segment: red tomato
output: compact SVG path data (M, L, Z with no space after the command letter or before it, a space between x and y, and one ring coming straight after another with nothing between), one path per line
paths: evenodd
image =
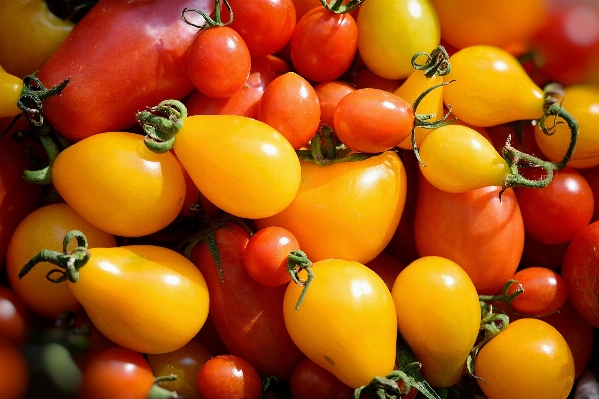
M581 169L577 170L586 180L589 184L593 193L594 200L594 211L593 216L591 220L594 221L599 220L599 166L589 168Z
M543 243L535 239L528 235L525 235L524 247L521 260L521 266L527 267L532 266L541 266L549 268L553 270L557 270L561 267L563 258L567 249L569 242L558 244L549 244Z
M351 82L355 85L357 89L368 88L374 88L379 89L393 93L401 85L400 80L391 79L387 79L377 75L368 68L364 67L355 74L351 80Z
M324 82L336 79L349 69L356 53L358 33L357 25L353 17L349 14L338 14L328 10L324 6L319 6L306 13L298 22L293 32L290 44L290 52L292 61L299 74L311 81Z
M212 358L205 363L201 368L197 377L197 386L201 397L207 399L258 399L262 393L261 379L256 370L252 365L242 358L234 355L220 355Z
M25 357L21 351L13 344L0 338L0 396L4 399L20 399L24 398L28 388L29 378L29 372Z
M550 269L542 267L529 267L516 272L512 278L521 283L524 292L516 297L510 304L511 308L517 313L534 316L542 316L552 314L560 310L567 300L567 290L565 281L558 273ZM517 284L512 284L507 294L515 292L517 288Z
M0 286L0 340L6 340L16 345L24 344L28 337L30 322L30 317L26 308L23 302L13 291L6 287Z
M336 377L328 371L318 365L311 360L307 358L299 363L295 368L290 379L290 389L293 399L348 399L352 398L354 390L342 382Z
M325 124L333 128L334 130L334 122L333 117L335 109L343 97L356 89L351 85L341 81L333 80L316 85L314 89L318 97L321 112L320 121L321 126Z
M364 265L377 273L385 283L391 292L394 283L398 275L406 266L405 264L400 261L394 256L387 252L382 252L376 257Z

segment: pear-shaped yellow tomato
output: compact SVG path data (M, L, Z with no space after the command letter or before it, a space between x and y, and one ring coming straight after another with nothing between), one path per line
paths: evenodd
M532 398L555 399L563 399L568 398L573 385L575 369L573 357L570 348L561 334L553 327L543 320L530 318L523 318L510 323L507 328L484 345L475 358L475 367L474 371L480 388L489 399L504 399L507 391L510 399L527 399Z
M421 371L426 380L434 387L449 387L455 384L461 376L467 357L473 346L478 335L481 318L480 306L477 292L472 282L464 270L454 262L442 257L426 256L413 262L400 272L392 288L392 294L397 313L397 320L400 332L413 350L417 360L422 363Z
M413 71L411 60L414 54L422 51L429 53L439 45L440 39L440 27L436 12L428 0L368 0L361 5L357 20L358 28L358 50L366 66L376 74L386 79L406 79Z
M162 353L171 352L180 348L190 341L198 332L206 321L209 307L209 299L207 286L203 276L193 263L179 253L163 247L147 245L136 245L111 248L90 248L91 257L85 266L81 267L78 282L68 282L73 295L79 300L93 324L104 335L117 344L141 353Z
M366 263L376 257L388 244L396 229L405 203L407 185L405 167L395 152L390 151L361 161L337 163L321 166L305 161L301 161L301 183L296 196L288 207L272 217L256 220L256 227L278 226L289 230L297 239L301 248L313 262L330 258L346 259Z
M591 85L583 84L565 88L563 106L578 123L579 131L576 149L567 165L576 168L587 168L599 165L599 136L598 132L599 120L599 88ZM551 161L558 162L562 160L570 143L571 132L567 124L558 116L553 134L544 134L538 126L535 129L535 139L543 154ZM546 126L551 129L554 121L551 117L546 119Z
M67 148L58 155L52 167L52 181L59 194L75 211L92 224L105 231L120 236L136 237L150 234L164 228L174 220L180 212L185 196L185 180L180 166L172 153L156 154L145 147L143 137L137 134L121 132L109 132L91 136Z
M467 47L453 54L450 59L451 72L443 78L446 82L456 80L443 88L444 104L452 106L452 112L457 118L475 126L488 127L519 120L531 120L540 118L543 114L544 93L531 79L515 57L506 51L494 46L479 45Z
M211 202L223 210L236 216L247 218L264 218L282 211L294 198L299 186L301 173L299 160L292 146L281 133L264 123L247 117L231 115L195 115L186 118L182 129L177 133L174 149L177 156L199 190Z
M329 259L312 264L314 277L300 307L295 309L303 288L292 282L288 285L284 299L284 315L285 323L291 337L300 350L315 363L327 370L348 386L355 388L369 384L374 377L387 375L394 368L397 331L395 308L390 292L382 279L372 270L360 263L334 259ZM301 271L300 278L306 278L305 271Z
M23 87L23 82L20 78L8 73L0 65L0 118L10 117L18 115L21 111L17 106L17 102L21 94L21 91Z
M490 186L502 186L510 171L506 161L502 158L490 142L478 132L466 126L460 125L446 125L431 132L423 142L419 150L421 158L425 165L420 164L420 170L428 181L434 186L446 192L457 193Z

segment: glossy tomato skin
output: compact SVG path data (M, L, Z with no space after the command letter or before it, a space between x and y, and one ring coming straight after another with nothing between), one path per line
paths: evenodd
M227 354L214 357L208 360L201 368L197 377L197 382L198 390L202 398L237 399L258 399L262 393L262 389L261 380L259 375L252 365L242 358L234 355Z
M112 248L92 248L90 260L80 270L80 277L76 283L68 282L70 289L85 309L90 319L100 332L116 344L141 353L164 353L173 351L182 347L196 335L203 325L207 317L209 305L209 295L205 279L192 262L179 253L163 247L148 245L131 245Z
M477 383L489 399L505 398L505 392L510 392L510 398L519 399L538 397L550 399L565 399L571 391L574 380L574 361L570 350L563 336L553 327L547 323L538 319L526 318L511 322L507 328L482 347L475 359L475 375L480 378Z
M41 69L38 76L46 87L52 87L70 76L70 82L60 96L55 96L44 103L44 115L55 129L71 141L77 141L94 134L122 129L135 124L135 114L146 107L155 105L167 98L181 99L192 91L193 86L186 72L185 63L186 51L198 30L185 23L181 17L181 11L186 7L201 9L208 13L212 11L214 2L210 0L123 2L119 0L109 0L94 8L80 21L63 43ZM90 49L90 43L95 43L94 49ZM140 21L145 28L139 30ZM193 22L201 25L203 20ZM114 107L116 101L120 106Z
M284 209L293 199L299 187L301 172L298 158L290 143L275 129L262 122L245 117L233 115L196 115L186 118L183 127L176 137L174 151L196 185L207 199L221 209L236 216L247 218L257 218L270 216Z
M24 398L27 391L30 378L28 365L24 355L16 345L3 339L0 339L0 396L5 399L20 399Z
M336 259L329 259L313 263L311 269L315 276L298 310L296 306L303 287L293 283L288 284L283 305L285 324L293 340L308 358L334 375L345 384L354 389L369 384L374 377L387 375L394 368L397 330L395 307L390 293L382 278L361 263ZM300 278L306 280L306 272L300 272Z
M596 328L599 328L599 297L597 294L599 291L599 266L599 257L596 252L597 243L599 242L599 222L593 222L579 231L570 243L564 257L561 273L566 282L568 291L568 299L577 311L592 325Z
M16 345L20 345L25 343L28 337L29 329L31 325L30 316L22 299L17 296L15 292L7 287L0 286L0 339L10 342Z
M19 78L5 71L5 70L0 64L0 119L5 118L13 117L21 113L21 111L17 106L17 102L21 94L23 87L23 81Z
M342 81L336 80L325 82L315 85L314 89L318 97L321 112L320 121L321 126L325 124L334 129L334 113L337 105L344 96L354 91L355 87Z
M361 5L357 22L359 34L358 39L358 50L366 66L379 76L389 79L405 79L414 71L410 61L415 53L424 51L429 53L439 45L440 39L440 28L438 19L432 4L427 1L420 1L370 0Z
M210 295L210 315L219 335L231 354L241 357L249 362L256 368L261 376L273 375L283 381L288 381L294 367L304 356L293 342L286 329L283 317L283 298L285 287L266 287L253 280L244 266L244 252L250 237L244 229L236 224L229 223L215 231L216 242L219 248L224 282L220 279L217 266L205 243L195 246L192 253L194 262L206 278Z
M290 51L292 62L298 73L310 81L321 82L331 81L338 78L350 68L357 50L358 30L355 20L349 13L341 14L334 13L321 6L309 11L299 20L293 32L290 43Z
M354 390L342 382L336 377L328 371L318 365L311 360L307 358L299 363L295 368L292 374L290 382L290 390L291 394L294 399L348 399L352 398Z
M542 267L529 267L516 272L512 278L522 284L524 292L516 297L510 304L511 309L518 313L533 316L544 316L552 314L560 310L562 306L566 303L568 294L566 284L561 275L550 269ZM515 292L517 285L513 284L508 291L509 294Z
M143 137L137 134L122 132L110 132L95 135L70 146L59 154L52 167L52 180L57 191L76 211L92 224L110 233L121 236L136 237L151 234L167 226L177 217L183 204L186 189L184 177L179 164L171 152L156 154L146 148Z
M524 226L516 198L512 190L507 189L499 200L500 187L495 186L459 193L447 193L434 187L421 177L419 181L418 195L414 227L414 233L417 250L421 256L435 255L449 259L460 265L469 275L479 294L494 294L500 291L503 285L516 271L522 254L524 242Z
M422 363L421 371L426 380L434 387L450 387L460 379L468 355L473 347L479 331L481 313L477 291L466 272L457 264L447 259L433 256L425 256L413 262L400 272L395 281L391 291L396 308L399 330L412 349L418 361Z
M301 161L302 174L300 187L296 196L288 207L272 217L255 220L256 226L260 228L276 225L285 228L294 234L303 250L312 262L330 258L353 260L365 263L371 260L383 251L393 235L404 207L406 190L406 178L404 166L396 153L389 151L362 161L339 163L323 166Z
M18 274L25 264L39 252L46 249L62 252L62 243L66 234L73 229L78 229L86 235L90 248L99 247L115 247L117 243L114 236L99 229L83 219L75 210L65 203L58 203L44 206L37 209L24 218L15 230L8 247L7 258L7 275L12 288L30 310L45 317L56 318L65 310L77 310L80 306L80 302L73 295L66 284L58 284L52 283L46 279L47 273L56 268L49 263L44 262L37 265L23 278L19 279ZM70 243L69 249L75 248L76 244Z

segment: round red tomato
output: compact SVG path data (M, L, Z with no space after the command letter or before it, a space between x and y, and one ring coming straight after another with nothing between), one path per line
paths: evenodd
M244 359L233 355L220 355L212 358L205 363L201 368L198 374L197 380L198 390L202 398L235 399L258 399L262 392L261 379L254 367Z
M550 269L542 267L530 267L521 270L514 274L513 279L521 283L524 292L516 297L510 304L512 310L521 314L536 316L540 316L552 314L560 310L567 300L567 290L565 281L558 273ZM517 288L517 284L512 284L507 294L515 292Z

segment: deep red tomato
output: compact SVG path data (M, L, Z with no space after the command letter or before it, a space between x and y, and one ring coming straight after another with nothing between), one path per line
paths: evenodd
M299 250L300 248L298 241L292 233L284 228L276 226L270 226L261 229L251 236L247 245L244 255L244 263L248 272L252 278L261 284L272 287L284 284L290 281L291 277L287 269L288 255L294 250Z
M333 128L334 130L334 122L333 117L335 109L344 96L354 91L355 87L347 83L333 79L332 81L324 82L313 87L318 97L321 112L320 121L321 126L325 124Z
M591 220L594 221L599 220L599 166L589 168L581 169L577 170L586 180L589 184L593 192L594 202L595 203L593 216Z
M568 291L568 299L577 311L591 324L595 327L599 329L599 297L597 294L599 291L599 254L596 249L599 244L599 222L596 221L582 228L574 237L570 243L564 257L561 273L566 283Z
M377 273L385 283L391 292L391 290L393 285L398 275L406 266L406 265L388 252L382 252L375 258L364 265Z
M553 270L557 270L561 267L563 258L567 249L569 242L558 244L547 244L539 241L528 235L525 235L525 241L521 261L521 266L525 267L536 266L541 266L549 268Z
M6 340L17 345L24 344L28 338L30 323L30 317L25 305L15 292L6 287L0 286L0 340Z
M260 376L252 365L242 358L234 355L220 355L212 358L205 363L201 368L197 377L197 386L201 397L207 399L258 399L262 393L262 388Z
M511 303L511 307L515 312L526 315L539 316L550 315L560 310L567 300L567 288L564 279L556 272L550 269L542 267L529 267L516 272L512 278L521 283L524 292L515 298ZM508 291L509 295L517 290L517 284L513 284Z
M18 347L7 341L0 339L0 396L4 399L20 399L24 398L28 388L29 378L29 371L25 357Z
M320 5L306 13L298 22L293 32L290 43L290 53L293 64L299 73L309 81L324 82L336 79L349 69L356 53L358 33L357 25L353 17L349 14L338 14L330 11Z
M352 398L354 390L342 382L336 377L328 371L318 365L311 360L307 358L299 363L295 368L290 379L290 391L293 399L348 399Z
M364 67L357 72L351 79L351 83L355 85L357 89L366 88L374 88L384 90L393 93L401 85L400 80L391 79L387 79L377 75L368 68Z
M526 233L537 240L549 244L558 244L570 241L579 230L590 223L594 210L594 199L592 190L589 184L583 176L572 168L565 168L554 173L552 180L547 186L542 189L518 187L514 189L522 214ZM539 180L547 175L539 167L526 171L525 176L533 180Z
M191 0L124 2L120 0L107 0L99 7L93 7L76 26L68 37L41 69L38 76L46 87L54 86L70 76L70 82L60 96L55 96L44 102L44 114L55 129L71 141L77 141L94 134L109 131L119 131L135 124L135 114L146 107L154 105L167 98L181 99L192 91L193 87L185 69L186 50L197 33L197 29L185 23L181 17L182 10L187 6L210 13L214 6L214 0ZM193 22L201 25L202 18L194 18Z
M288 381L295 366L304 356L293 342L286 329L283 317L283 299L286 286L276 287L265 287L251 278L244 265L244 252L250 237L244 229L234 223L228 223L214 232L221 258L223 282L219 275L217 266L206 244L202 243L194 247L192 254L194 261L204 276L208 285L210 300L209 314L222 340L232 354L243 358L252 364L263 377L273 375L283 381Z

